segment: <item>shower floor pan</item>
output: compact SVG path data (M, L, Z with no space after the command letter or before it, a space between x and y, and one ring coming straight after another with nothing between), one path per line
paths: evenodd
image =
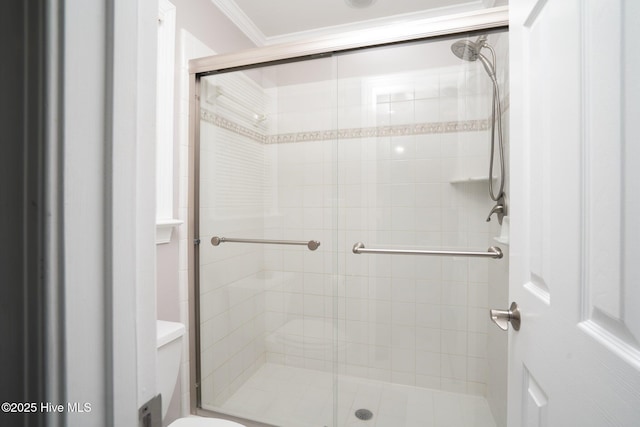
M492 427L496 425L484 397L381 382L354 377L341 376L338 382L337 404L338 408L338 427L442 427L446 426L467 427ZM333 426L333 378L331 373L291 367L270 363L266 363L233 395L220 407L208 409L229 413L283 427L318 427ZM374 415L368 420L359 419L355 412L365 409Z

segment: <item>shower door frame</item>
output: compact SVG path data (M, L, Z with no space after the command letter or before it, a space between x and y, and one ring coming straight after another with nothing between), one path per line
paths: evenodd
M405 23L389 25L385 27L351 32L300 42L295 42L254 48L234 53L210 56L189 61L189 149L188 234L187 238L188 250L189 343L190 413L203 416L212 416L244 422L248 426L268 426L249 420L241 419L201 408L200 382L200 349L198 337L200 333L199 298L199 244L208 240L199 235L199 192L200 82L201 78L208 75L288 62L295 62L365 48L371 48L400 43L411 42L490 30L508 30L509 18L508 5L460 14L426 19Z

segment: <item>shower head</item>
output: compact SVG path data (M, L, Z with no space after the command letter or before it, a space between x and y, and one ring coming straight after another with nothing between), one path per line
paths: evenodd
M451 47L452 52L459 58L468 61L473 61L480 60L489 76L493 80L495 80L495 69L491 62L480 52L482 48L486 47L493 52L493 50L486 42L487 36L481 36L474 42L467 40L460 40L453 43Z
M480 48L477 43L469 40L459 40L454 43L451 47L452 52L459 58L468 61L476 61L480 52Z

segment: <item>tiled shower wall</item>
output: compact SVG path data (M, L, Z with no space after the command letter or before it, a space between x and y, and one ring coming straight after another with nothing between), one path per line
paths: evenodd
M265 332L264 253L262 246L227 243L215 248L210 242L211 237L264 238L265 201L264 197L267 180L262 145L238 133L213 124L206 120L201 121L199 195L200 235L202 242L200 246L200 293L202 402L204 407L215 407L235 392L257 369L265 361ZM243 111L229 110L227 92L241 97L243 103L256 110L264 109L263 92L249 80L237 75L227 75L218 79L216 85L211 85L205 80L202 86L202 105L210 118L222 111L227 120L241 126L252 127L256 123Z
M291 278L285 285L268 290L266 303L267 335L267 360L299 367L332 369L331 339L338 338L338 365L341 373L394 382L484 395L486 382L487 260L361 255L351 253L352 245L360 240L370 247L486 248L490 229L484 220L491 206L484 190L488 181L466 181L485 175L488 162L488 135L486 129L490 100L482 92L487 86L469 87L471 69L458 68L424 76L391 76L390 81L412 81L394 93L373 93L385 79L341 79L336 96L351 103L342 107L357 113L336 116L342 138L266 146L277 161L279 172L277 184L283 229L270 229L274 235L324 239L321 253L271 250L280 254L264 267ZM292 112L318 115L307 106L324 104L337 91L331 82L309 84L302 90L298 86L280 87L276 98L284 98ZM313 138L301 130L298 138ZM279 113L286 119L288 111L281 107ZM358 137L372 132L382 136ZM286 124L288 133L296 133Z
M492 232L485 220L491 205L486 193L489 137L490 85L480 66L466 64L427 72L338 80L283 86L264 90L263 109L268 115L260 124L242 121L243 113L229 113L223 122L214 114L203 114L202 128L204 185L201 193L216 195L200 211L211 219L211 228L199 233L208 238L213 235L322 241L319 249L312 252L300 247L225 244L217 249L203 240L202 299L203 397L213 389L205 403L214 406L226 398L264 361L321 370L332 370L337 355L338 372L399 383L485 395L487 381L488 263L497 261L480 259L355 255L350 249L358 240L370 247L486 248ZM255 92L255 85L246 79L246 91ZM222 212L224 206L235 206L241 210Z

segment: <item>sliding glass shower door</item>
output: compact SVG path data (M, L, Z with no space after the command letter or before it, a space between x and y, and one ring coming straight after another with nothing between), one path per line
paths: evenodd
M198 322L198 405L208 414L226 415L271 425L296 427L391 426L504 426L506 393L506 337L489 330L488 306L506 306L505 258L497 259L498 225L485 220L493 205L488 195L492 84L480 63L459 60L450 50L455 38L392 45L208 75L200 79L200 121L197 150ZM487 39L496 48L498 65L506 66L506 33L491 33ZM405 253L412 250L466 252L479 256L428 256ZM496 78L504 88L507 77L500 67Z
M339 253L338 326L337 424L389 426L496 426L488 400L490 357L488 339L489 268L493 264L505 262L493 238L500 231L495 222L485 221L494 203L487 197L492 85L480 63L462 62L451 53L452 39L437 42L395 45L338 56L339 139L338 144L338 243ZM494 33L490 41L504 45L504 38ZM450 252L458 256L440 256L439 252ZM497 351L507 352L504 343Z
M303 420L329 426L332 413L336 326L334 319L337 262L336 149L337 98L334 57L311 61L278 65L204 77L201 82L200 170L199 209L200 237L200 391L202 408L276 425L300 425Z

